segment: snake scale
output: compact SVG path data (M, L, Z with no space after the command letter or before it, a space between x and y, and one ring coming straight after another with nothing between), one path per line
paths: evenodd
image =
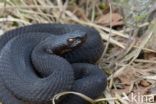
M101 56L104 49L102 40L98 32L93 28L76 24L34 24L32 25L24 26L7 32L3 34L0 38L0 99L3 104L51 104L50 99L56 94L65 91L73 91L81 93L86 95L94 99L101 95L104 90L106 86L107 82L106 74L101 71L98 66L94 64ZM77 96L73 95L69 95L61 98L57 103L60 104L86 104L87 102Z

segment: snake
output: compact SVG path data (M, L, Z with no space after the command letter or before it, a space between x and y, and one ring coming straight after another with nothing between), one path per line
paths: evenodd
M56 94L67 91L72 91L81 93L93 99L97 98L102 94L106 87L107 83L107 77L105 73L100 69L96 63L102 55L104 48L102 39L98 32L94 28L77 24L71 24L49 23L41 23L39 24L33 24L25 26L20 27L6 32L0 37L0 101L4 104L52 104L51 100ZM56 101L57 104L85 104L88 102L80 97L73 95L66 95L68 96L61 97L60 100Z

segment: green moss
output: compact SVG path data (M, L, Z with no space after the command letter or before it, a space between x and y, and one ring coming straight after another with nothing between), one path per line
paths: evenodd
M99 7L101 10L105 10L109 8L109 6L105 3L101 3L100 2Z
M144 20L146 18L147 14L140 14L142 15L138 15L134 17L134 18L136 22L140 22Z

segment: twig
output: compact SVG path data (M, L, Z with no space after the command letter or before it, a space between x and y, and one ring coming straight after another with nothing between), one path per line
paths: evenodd
M108 2L110 10L110 14L109 18L110 26L109 36L107 41L106 46L103 53L103 55L104 57L108 49L110 42L110 40L112 36L112 7L110 1L108 0Z
M38 8L43 9L49 9L53 8L54 9L58 9L60 7L54 6L50 6L46 5L48 6L36 5L19 5L15 6L5 6L5 10L6 9L15 9L19 8L24 9L34 9ZM0 9L3 9L4 7L0 7Z
M6 18L0 18L0 22L19 22L24 24L28 24L26 25L30 24L30 23L23 20L14 18L13 17L10 17Z

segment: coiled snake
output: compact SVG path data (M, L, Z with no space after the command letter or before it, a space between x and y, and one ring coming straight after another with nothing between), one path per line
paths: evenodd
M103 50L103 45L102 40L100 36L97 31L92 28L87 27L79 25L63 24L36 24L32 25L26 26L9 31L0 37L0 98L3 104L51 104L50 99L56 94L65 91L74 91L82 93L92 98L96 98L97 96L101 95L106 86L106 76L97 66L92 64L98 60L102 54ZM62 104L85 104L86 102L80 98L72 95L63 98L57 103Z

